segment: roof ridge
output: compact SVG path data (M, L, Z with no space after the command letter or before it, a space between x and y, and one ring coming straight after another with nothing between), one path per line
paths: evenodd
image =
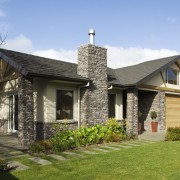
M162 58L157 59L149 60L142 62L141 62L137 64L126 66L114 69L117 70L127 68L141 65L147 63L156 61L163 60L169 58L173 58L174 57L175 58L179 56L180 56L180 55L175 55L171 56L167 56Z

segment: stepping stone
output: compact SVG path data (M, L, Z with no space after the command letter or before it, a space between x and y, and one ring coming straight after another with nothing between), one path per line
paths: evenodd
M99 154L96 152L85 150L81 151L82 152L88 154Z
M92 148L92 150L95 150L103 152L111 152L109 151L104 149L98 148Z
M8 166L13 167L15 167L14 171L15 170L25 170L29 169L29 167L17 161L12 161L8 163Z
M52 163L53 162L47 161L49 160L42 159L38 157L35 157L31 158L27 158L35 162L36 163L40 164L41 165L48 165Z
M54 154L49 154L51 155L47 155L57 160L62 160L62 161L66 160L70 160L62 156Z
M85 156L72 152L68 151L65 152L62 152L65 154L75 156L82 158Z
M120 148L118 148L110 146L105 146L102 148L106 148L114 150L120 150Z
M11 155L24 154L20 151L12 151L7 154Z
M140 144L127 143L121 143L124 145L136 146L140 146Z
M132 148L132 146L124 145L123 145L118 144L113 146L116 146L124 148Z
M6 157L5 158L5 159L18 158L24 157L28 155L26 154L21 154L19 155L12 156Z

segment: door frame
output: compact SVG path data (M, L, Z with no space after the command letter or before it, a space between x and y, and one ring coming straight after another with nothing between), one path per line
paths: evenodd
M11 93L8 97L9 99L9 103L8 107L9 105L8 118L8 132L11 133L17 133L18 131L18 94L16 93L12 94ZM17 125L14 124L17 123ZM17 96L17 100L16 98Z

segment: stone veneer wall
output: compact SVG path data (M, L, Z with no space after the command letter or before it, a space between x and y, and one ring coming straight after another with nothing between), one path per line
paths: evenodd
M126 131L128 135L133 134L138 135L138 90L134 88L129 88L131 89L127 89L127 118Z
M19 79L19 103L18 107L19 111L19 116L18 131L19 129L18 135L19 143L24 146L28 146L30 143L34 141L34 112L33 93L33 80L29 78L30 79L23 77L25 76L21 76Z
M81 88L80 93L81 102L80 107L80 118L81 124L86 125L103 124L108 118L108 100L107 79L107 49L95 46L95 45L88 44L88 45L81 46L78 51L78 68L77 70L78 74L91 80L91 83L89 87L85 88Z
M139 121L144 122L144 130L149 131L151 131L151 111L155 111L157 112L158 130L160 131L165 130L165 92L161 91L160 92L148 91L139 91L139 101L138 105L139 107L139 111L143 114L141 115L143 116L139 117Z
M56 122L50 123L36 122L35 125L36 136L35 139L38 140L42 140L51 138L54 134L55 132L53 127L54 125L58 125L58 127L62 127L65 126L69 128L67 129L73 130L78 128L78 122L76 121L77 122L69 123L65 124Z

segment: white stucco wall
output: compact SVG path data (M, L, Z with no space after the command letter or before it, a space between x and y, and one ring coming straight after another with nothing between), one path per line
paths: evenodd
M9 113L9 96L15 94L17 94L18 83L18 79L14 79L16 80L12 80L7 82L1 83L0 88L0 119L8 119Z
M115 113L115 118L119 120L122 120L123 118L123 91L118 89L112 89L107 92L110 94L116 94L116 98Z
M44 80L38 78L34 80L34 107L35 107L34 111L34 115L35 121L46 122L55 122L56 120L56 94L57 90L73 90L74 92L74 103L73 116L73 120L77 121L78 119L78 89L76 85L49 80Z

